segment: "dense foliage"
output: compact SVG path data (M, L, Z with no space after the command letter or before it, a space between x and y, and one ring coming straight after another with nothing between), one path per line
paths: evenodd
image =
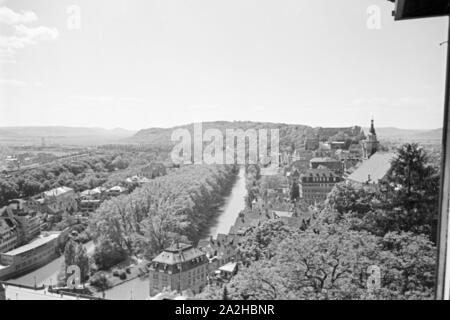
M62 186L67 186L73 188L78 191L94 188L104 183L107 179L108 174L118 167L123 168L128 164L118 156L106 154L105 155L93 156L74 161L61 162L57 162L43 166L39 168L28 170L24 172L14 173L9 178L0 178L0 205L5 205L7 201L16 198L33 196L41 192L54 188Z

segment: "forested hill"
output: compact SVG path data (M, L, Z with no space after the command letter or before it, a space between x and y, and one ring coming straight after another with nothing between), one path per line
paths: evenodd
M300 147L303 143L306 137L318 134L321 140L326 140L331 137L339 134L343 134L350 137L362 136L362 128L357 126L337 128L325 128L319 127L315 128L305 125L298 125L278 123L250 122L251 121L236 121L232 122L224 121L218 121L214 122L206 122L202 123L203 130L211 128L218 129L223 132L227 129L240 129L244 130L251 129L279 129L280 139L281 146L291 146ZM193 124L186 125L170 128L151 128L138 131L133 137L129 139L131 142L155 145L166 145L175 144L171 140L171 135L174 130L180 128L189 130L193 135Z

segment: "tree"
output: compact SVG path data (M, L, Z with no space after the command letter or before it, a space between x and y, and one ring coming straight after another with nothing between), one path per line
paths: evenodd
M226 285L224 285L223 290L222 296L222 300L229 300L228 293Z
M406 144L397 150L398 155L392 163L392 168L387 180L393 190L391 199L393 207L399 209L395 213L398 217L399 222L402 226L402 230L426 234L435 240L436 231L439 190L439 175L436 169L429 164L428 156L424 149L415 144Z
M75 265L77 265L80 269L81 282L84 283L88 280L89 276L90 268L89 257L88 257L86 248L81 244L79 243L76 250L75 261Z
M296 202L300 197L299 186L297 182L295 181L294 180L291 186L290 195L290 199L292 202Z
M336 185L334 189L330 193L327 198L328 202L331 206L341 214L352 212L359 215L363 215L370 211L374 209L374 203L376 199L377 195L374 191L360 187L356 187L350 184L345 183L341 183Z
M93 256L95 263L100 270L106 270L110 268L118 263L123 261L126 257L126 253L124 249L109 239L102 237L99 241L95 248Z
M62 265L60 273L58 275L58 284L62 286L66 285L67 276L68 276L66 271L69 266L75 265L79 267L80 271L80 282L83 283L89 278L90 267L89 260L86 249L82 244L78 243L71 239L69 239L65 245L64 254L64 262Z
M244 265L248 265L254 261L257 261L264 258L268 258L268 259L274 255L275 249L271 250L274 245L275 244L286 236L291 232L287 226L281 220L267 220L258 227L241 239L238 249L238 253L241 258L241 260Z
M67 266L74 265L76 260L77 249L77 245L76 242L71 239L69 239L66 243L64 250L64 261Z
M111 284L106 275L102 273L96 273L98 274L94 275L90 281L90 284L98 289L98 290L103 292L111 287Z

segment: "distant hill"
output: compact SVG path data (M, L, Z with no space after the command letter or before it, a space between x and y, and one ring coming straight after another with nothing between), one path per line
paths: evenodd
M384 127L382 128L376 128L377 136L381 139L390 139L409 140L413 141L434 140L442 140L442 129L427 130L411 129L401 129L393 127ZM364 132L368 132L370 128L364 128Z
M48 126L47 126L26 126L22 127L0 127L0 143L7 144L41 144L41 138L45 138L46 143L51 144L71 144L80 145L98 144L111 143L131 136L137 132L131 131L120 128L111 129L83 127Z
M340 132L344 132L349 135L356 136L361 132L362 128L358 126L341 128L324 128L320 127L314 128L310 126L298 124L298 125L279 123L256 122L246 121L235 121L231 122L225 121L218 121L214 122L206 122L202 123L203 131L210 128L218 129L224 134L227 129L240 129L244 130L251 129L266 129L270 131L270 129L279 129L280 143L282 147L293 146L300 149L303 145L305 137L317 134L322 138L330 137L335 135ZM126 140L132 143L139 143L151 145L172 145L176 142L171 142L171 135L174 130L179 129L187 129L193 135L193 124L186 125L169 128L152 128L140 130L132 137Z

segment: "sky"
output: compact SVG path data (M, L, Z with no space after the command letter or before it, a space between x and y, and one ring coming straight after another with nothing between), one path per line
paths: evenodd
M448 19L439 18L394 22L392 16L393 4L385 0L301 0L68 0L0 0L0 126L54 125L138 129L153 127L168 127L188 123L219 120L244 120L289 123L316 126L369 126L372 116L378 127L393 127L415 129L431 129L442 127L447 44L438 45L447 39Z

